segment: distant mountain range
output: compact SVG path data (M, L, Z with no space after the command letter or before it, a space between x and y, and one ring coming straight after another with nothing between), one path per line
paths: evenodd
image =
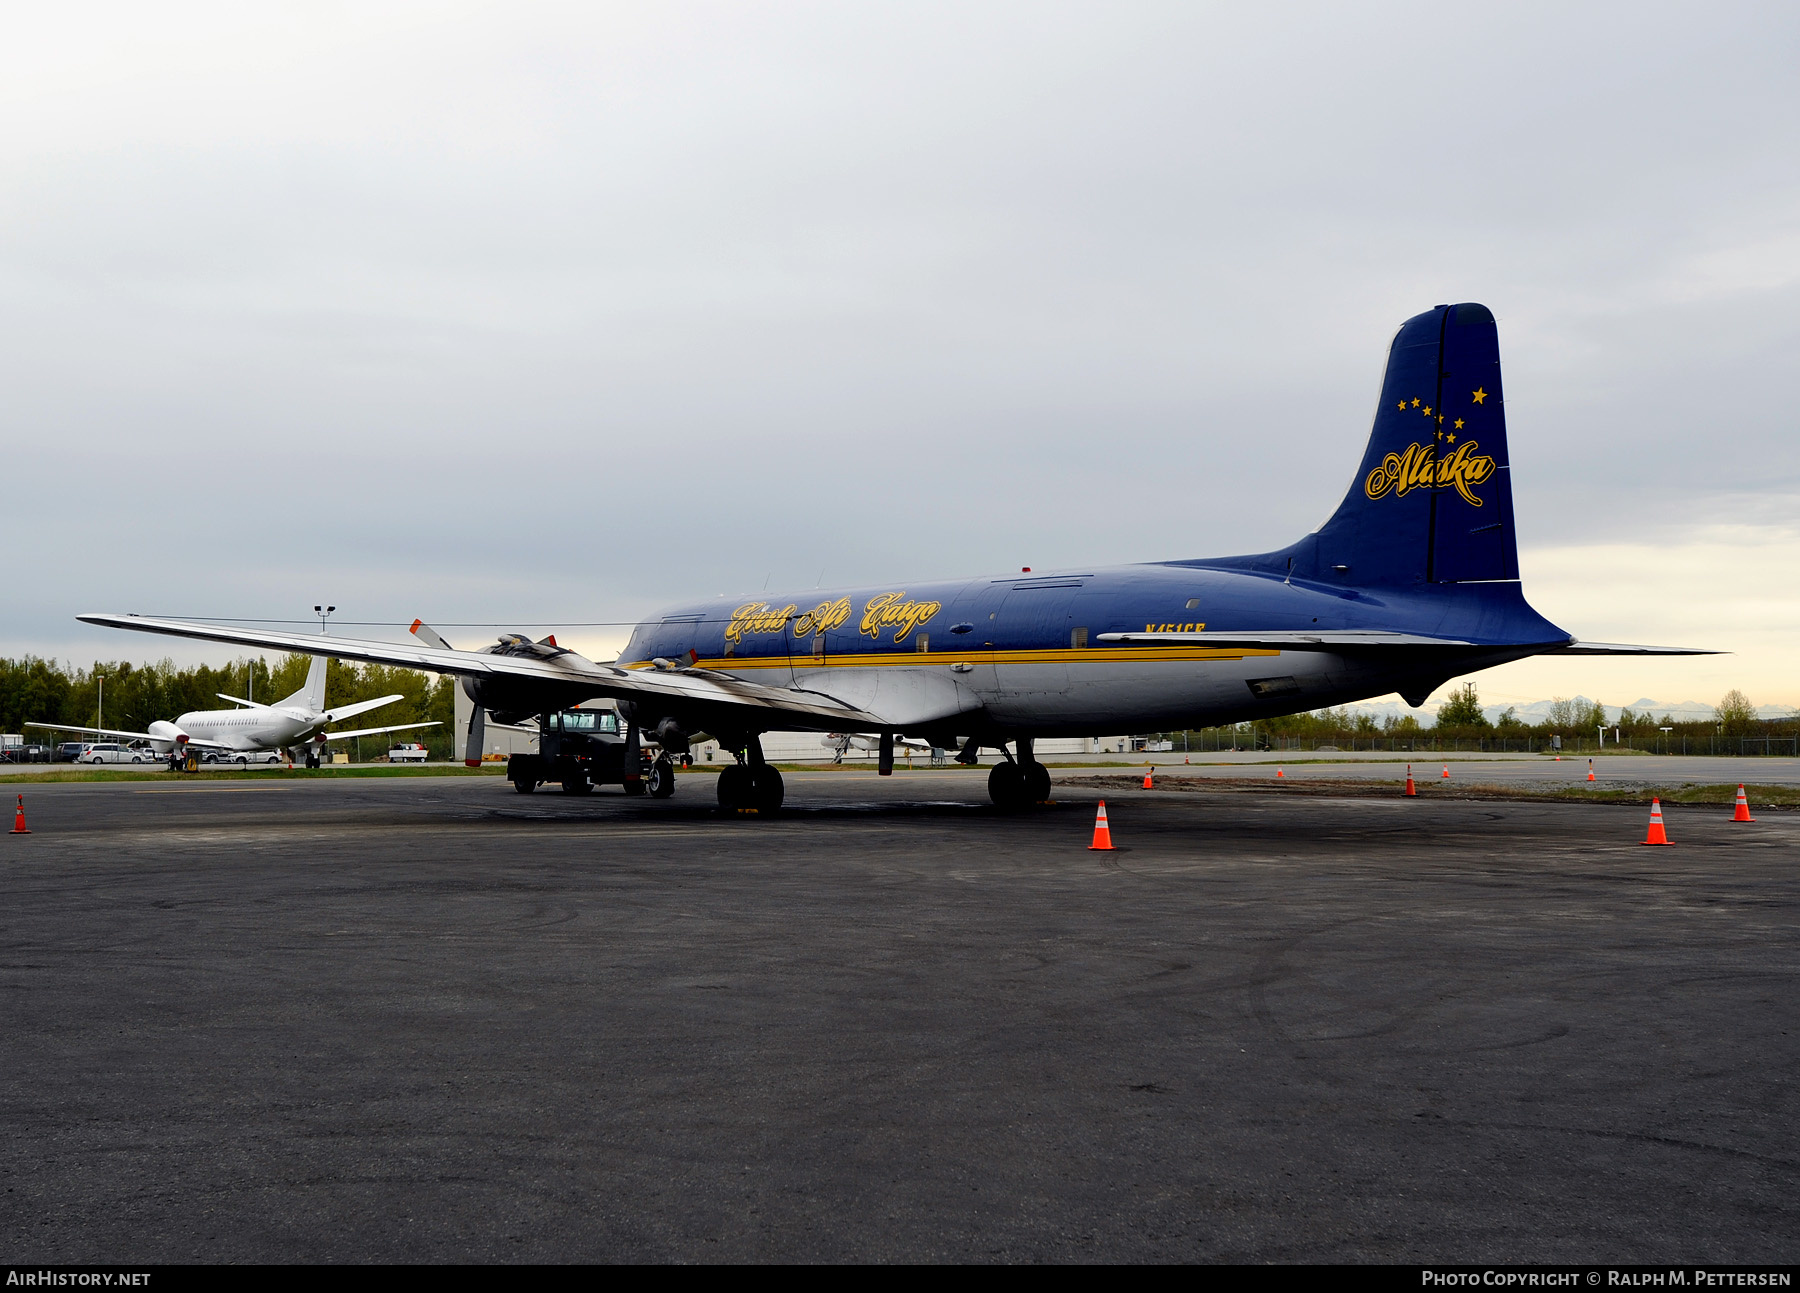
M1649 713L1658 718L1667 715L1677 721L1704 721L1715 717L1714 705L1696 701L1671 703L1641 698L1627 706L1604 706L1608 719L1616 722L1623 708L1629 708L1638 714ZM1397 699L1356 703L1347 707L1352 714L1370 714L1378 719L1411 715L1426 727L1435 724L1437 704L1433 703L1415 711ZM1519 721L1528 725L1546 722L1553 701L1543 700L1509 706ZM1759 719L1785 718L1795 714L1794 706L1766 704L1757 707ZM1509 705L1483 705L1483 713L1493 722ZM1593 703L1589 698L1578 696L1570 699L1589 708Z

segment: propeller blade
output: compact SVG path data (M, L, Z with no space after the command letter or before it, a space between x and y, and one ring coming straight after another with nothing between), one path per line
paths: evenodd
M481 766L485 737L485 709L477 704L472 711L465 753L465 766L476 767Z
M448 650L454 649L436 631L419 619L415 619L410 632L428 645L439 649Z

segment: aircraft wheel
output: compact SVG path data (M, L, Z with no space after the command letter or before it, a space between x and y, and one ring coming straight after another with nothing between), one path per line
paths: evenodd
M751 806L752 787L749 770L745 766L733 764L722 769L718 777L717 796L720 807L728 811Z
M1027 788L1024 774L1017 763L1007 761L996 765L989 774L988 791L993 804L1002 808L1016 808L1027 802Z
M675 791L675 779L674 766L671 760L661 757L652 764L648 780L648 792L652 798L665 799L671 797Z
M1024 779L1028 802L1041 803L1051 798L1052 784L1050 774L1044 765L1034 761L1024 768Z
M773 813L781 808L784 798L784 784L780 772L774 767L765 764L749 770L753 806L766 813Z

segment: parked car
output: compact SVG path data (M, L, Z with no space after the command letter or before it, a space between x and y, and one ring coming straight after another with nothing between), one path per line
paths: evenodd
M57 745L55 749L53 761L58 762L77 762L86 746L81 742L65 742Z
M37 744L8 746L0 750L0 762L9 763L51 763L54 752L53 747Z
M428 757L427 747L422 744L409 742L394 744L388 751L388 759L389 763L413 762L424 763Z
M116 742L86 744L76 761L91 764L114 763L127 763L140 764L157 761L158 757L153 749L124 746Z

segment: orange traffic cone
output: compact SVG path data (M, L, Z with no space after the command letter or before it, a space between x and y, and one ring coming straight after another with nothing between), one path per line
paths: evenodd
M1405 786L1405 797L1416 797L1417 795L1411 765L1407 765L1407 776Z
M1448 770L1447 763L1443 765L1442 778L1440 779L1449 779L1450 775Z
M1148 770L1143 778L1142 789L1149 790L1153 788L1152 775Z
M1090 845L1090 850L1112 850L1114 847L1111 841L1108 821L1104 801L1099 802L1093 837L1093 841Z
M1284 773L1281 767L1278 766L1276 777L1284 779Z
M1595 782L1596 778L1592 759L1590 759L1588 772L1586 780L1590 782Z
M1733 822L1753 822L1757 819L1750 816L1746 793L1743 784L1739 784L1737 791Z
M1191 758L1184 755L1184 765L1191 765Z
M1647 837L1642 843L1646 845L1671 845L1666 835L1660 807L1660 799L1653 798L1652 812L1649 823Z
M19 834L32 833L27 826L23 810L22 795L19 794L14 827L10 833Z

